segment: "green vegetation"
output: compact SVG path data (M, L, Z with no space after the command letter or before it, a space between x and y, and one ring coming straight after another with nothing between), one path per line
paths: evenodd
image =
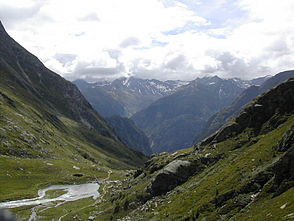
M203 147L203 151L195 152L181 158L181 160L192 160L207 155L211 157L221 154L223 158L213 165L207 167L201 172L194 176L190 177L188 181L162 196L158 196L151 199L146 196L146 188L150 183L157 173L146 173L146 176L140 176L134 179L129 180L128 186L124 186L126 190L120 190L116 197L112 197L113 203L113 215L117 218L126 216L127 214L134 220L196 220L197 216L201 221L204 217L208 220L227 220L230 218L233 220L288 220L293 217L294 202L293 197L293 188L277 196L267 190L272 184L272 178L265 180L263 185L251 181L261 179L262 174L270 173L272 166L285 154L275 150L284 133L289 130L294 123L294 114L286 122L276 129L268 133L252 138L251 141L236 149L237 144L243 142L250 137L251 132L247 131L229 140L218 143L216 148L209 146ZM156 157L156 163L161 160L165 160L169 157L174 158L184 153L178 153L174 154L168 154L163 158ZM254 190L254 185L261 185L257 191ZM124 206L128 201L128 205L133 204L133 208ZM218 199L220 205L216 205L215 199ZM284 209L279 208L284 205L286 205ZM166 165L167 161L162 163ZM227 196L227 200L223 199Z
M0 155L0 202L6 201L36 197L38 190L56 184L75 184L84 183L107 178L111 169L110 179L116 180L124 177L125 171L121 169L129 169L133 167L119 159L115 152L109 152L99 146L87 141L84 136L77 132L83 130L87 133L87 129L82 127L79 123L63 116L59 118L63 125L63 131L55 127L48 119L44 119L36 108L31 105L29 101L23 100L7 90L2 90L0 97L0 150L2 155ZM92 208L93 200L88 199L84 199L73 203L73 202L66 203L59 207L55 207L47 209L40 213L49 219L53 213L54 217L59 217L65 214L65 210L70 211L73 206L82 207L74 215L83 213L83 207ZM39 211L45 208L39 207L24 207L11 209L19 218L29 219L33 208L39 217ZM62 191L55 191L52 193L48 192L48 197L53 197L62 194ZM110 139L103 139L109 142L114 142ZM82 174L82 176L74 176L74 174ZM90 212L85 212L85 217ZM10 101L14 105L9 105Z
M52 202L35 206L27 206L11 209L19 218L27 220L36 216L38 220L159 220L179 220L183 221L208 220L289 220L294 218L293 178L294 96L294 79L290 80L258 98L227 126L195 147L171 153L163 153L155 155L145 163L145 168L132 171L143 164L147 157L124 146L105 122L91 107L74 86L44 67L38 60L10 38L0 25L0 202L35 197L40 189L56 184L77 184L101 180L100 195L97 199L89 198L68 202ZM53 197L64 193L60 190L48 192L47 197Z
M128 169L133 169L142 165L146 159L144 155L128 148L121 142L113 131L101 117L94 110L74 85L48 69L34 56L8 36L0 22L0 163L0 202L36 197L38 190L56 184L77 184L106 179L122 179ZM84 199L76 202L66 203L60 207L54 207L56 203L52 203L52 208L42 205L35 207L24 207L12 209L19 218L27 220L36 211L39 219L39 212L50 220L51 213L55 215L51 217L59 217L65 214L63 209L76 206L80 211L85 206L90 207L95 200L89 199ZM63 192L56 191L49 193L48 197L53 197Z
M153 156L145 165L144 169L136 171L122 186L111 190L115 193L109 199L112 204L112 214L103 214L104 219L128 217L129 220L180 220L184 221L203 220L292 220L294 208L293 187L293 131L294 127L293 100L293 80L280 86L254 101L243 113L232 122L236 126L232 128L230 124L207 140L192 148L171 153L163 153ZM150 191L155 181L161 182L162 187L182 174L167 173L170 163L178 161L187 162L192 162L196 172L185 181L181 181L172 189L167 189L155 194ZM261 104L267 107L266 111L255 110L255 112L251 112L256 103ZM163 173L165 180L158 179Z

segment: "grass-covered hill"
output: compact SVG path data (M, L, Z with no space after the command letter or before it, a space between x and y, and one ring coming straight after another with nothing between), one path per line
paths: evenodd
M113 188L108 200L99 208L109 208L100 214L104 219L137 220L178 220L182 221L203 220L234 220L238 221L247 220L294 220L294 187L294 143L294 79L292 78L254 100L235 118L215 134L193 147L172 153L163 153L155 155L146 163L144 168L135 172L128 180L123 182L120 187Z
M127 169L137 167L143 164L145 156L126 147L119 139L103 118L99 116L74 85L48 69L34 56L11 38L0 23L0 201L22 198L35 195L39 188L59 183L79 183L106 177L110 169L116 174L120 174L119 169ZM79 173L78 177L73 175Z

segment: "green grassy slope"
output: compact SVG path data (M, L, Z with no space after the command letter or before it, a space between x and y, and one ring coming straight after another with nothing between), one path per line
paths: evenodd
M131 150L119 141L116 135L103 119L93 109L74 85L46 68L41 62L12 39L8 35L0 23L0 157L0 201L30 197L34 196L39 188L59 183L81 183L106 177L111 169L113 178L120 177L124 169L136 168L142 165L146 158L143 154ZM83 175L79 177L73 175L78 173Z
M294 176L293 166L294 152L293 140L294 132L294 92L294 80L292 79L258 98L252 103L231 123L202 143L192 148L170 153L163 153L152 157L146 164L143 170L136 172L122 187L114 188L111 193L116 193L109 197L108 212L100 215L106 220L112 218L125 218L122 220L180 220L184 221L195 220L293 220L294 202L293 192ZM157 178L167 170L169 163L179 160L192 162L194 173L174 186L159 193L153 193L149 191ZM160 180L163 187L169 181L169 177L165 180ZM188 168L181 173L188 172Z

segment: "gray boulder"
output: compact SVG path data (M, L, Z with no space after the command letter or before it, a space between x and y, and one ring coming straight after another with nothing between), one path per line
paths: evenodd
M162 169L159 172L151 182L149 186L148 185L147 190L151 195L152 196L156 196L164 194L169 191L173 189L177 186L185 182L192 175L197 171L197 167L196 166L193 162L181 160L174 160L167 165Z

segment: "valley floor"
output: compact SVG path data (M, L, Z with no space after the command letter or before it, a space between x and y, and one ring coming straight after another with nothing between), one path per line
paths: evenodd
M104 195L113 184L112 180L120 180L124 177L125 171L120 171L98 166L93 164L79 163L74 161L68 162L63 160L49 159L18 159L14 157L0 156L0 202L6 202L22 199L28 199L37 197L38 190L42 189L49 186L59 184L79 184L88 183L92 181L98 182L100 186L98 191L100 195L94 199L92 196L72 201L54 201L37 205L23 206L9 209L14 214L21 220L87 220L89 217L94 219L101 211L97 209L96 205L103 201ZM67 191L60 189L47 191L45 198L49 199L56 198L66 193Z

